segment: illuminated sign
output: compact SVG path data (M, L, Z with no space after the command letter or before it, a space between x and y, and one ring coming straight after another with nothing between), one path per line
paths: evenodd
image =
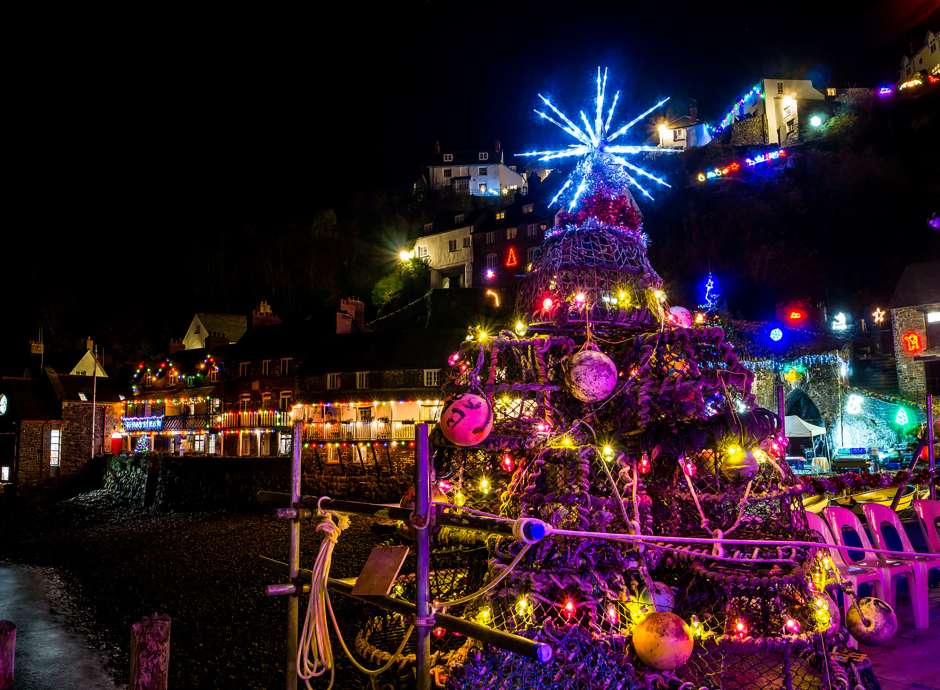
M508 268L517 267L519 264L518 258L516 250L514 246L510 245L507 250L504 265Z
M919 333L915 331L906 331L901 337L901 343L904 350L909 354L916 354L922 352L926 349L923 336Z
M157 431L162 430L164 417L162 416L136 417L124 417L123 424L125 431Z

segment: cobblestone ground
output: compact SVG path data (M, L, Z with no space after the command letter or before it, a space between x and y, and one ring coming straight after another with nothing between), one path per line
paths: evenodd
M283 580L287 571L258 557L263 554L284 561L287 551L287 527L269 514L187 513L154 515L136 514L109 506L102 496L91 494L41 515L0 526L0 558L52 569L61 582L49 595L72 601L66 609L69 627L82 632L92 647L103 656L118 685L128 683L130 625L144 615L159 612L172 616L171 688L241 688L276 689L284 686L286 601L264 597L264 585ZM376 539L368 522L355 519L335 550L333 572L336 577L356 576ZM347 639L352 642L356 625L366 612L336 596L337 614L348 628ZM319 536L309 528L302 539L302 563L309 568L319 545ZM340 669L335 688L365 688L362 679L344 664Z

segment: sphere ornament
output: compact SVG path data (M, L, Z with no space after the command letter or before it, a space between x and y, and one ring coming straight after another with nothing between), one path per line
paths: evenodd
M895 611L886 601L873 597L865 597L857 601L857 606L849 607L846 617L846 624L851 634L861 643L875 646L883 644L890 640L896 634L898 627L897 617Z
M693 323L692 313L684 307L678 306L673 306L669 308L669 319L672 324L684 328L690 328Z
M568 375L569 388L572 395L582 402L591 403L603 400L610 396L616 386L618 377L617 367L610 357L594 348L586 348L573 356L570 361Z
M691 629L680 617L670 612L655 612L646 617L633 631L633 645L638 657L647 665L658 670L673 670L684 664L692 654L694 642Z
M720 468L721 472L725 478L730 480L739 479L749 480L757 473L759 467L758 459L753 452L744 450L737 446L731 446L725 450L721 458Z
M652 594L646 587L640 595L640 600L644 603L652 607L657 611L666 612L670 612L674 609L675 599L673 591L669 586L662 582L654 581Z
M457 395L452 398L445 404L441 414L439 426L445 438L453 444L464 447L477 445L485 440L492 430L494 418L492 409L486 398L474 393L465 392Z

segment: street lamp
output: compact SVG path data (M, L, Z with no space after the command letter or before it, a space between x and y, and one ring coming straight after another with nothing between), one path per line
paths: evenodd
M811 126L814 128L817 128L821 126L823 122L822 116L815 114L811 116L809 121Z
M411 260L414 256L414 252L405 249L399 250L399 258L402 262L406 262Z

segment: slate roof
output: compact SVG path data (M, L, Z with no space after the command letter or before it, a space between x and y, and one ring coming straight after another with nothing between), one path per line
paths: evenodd
M113 384L109 378L98 377L95 383L92 376L85 376L59 375L50 372L50 380L59 399L65 401L81 401L80 393L85 395L85 402L91 402L93 398L93 385L94 387L94 399L100 403L120 402L120 393L117 386Z
M247 316L235 314L203 313L198 313L194 316L198 318L208 333L219 333L224 335L231 342L237 342L246 332L248 323Z
M904 270L893 294L890 305L892 308L917 306L940 302L940 261L934 261L910 264Z

